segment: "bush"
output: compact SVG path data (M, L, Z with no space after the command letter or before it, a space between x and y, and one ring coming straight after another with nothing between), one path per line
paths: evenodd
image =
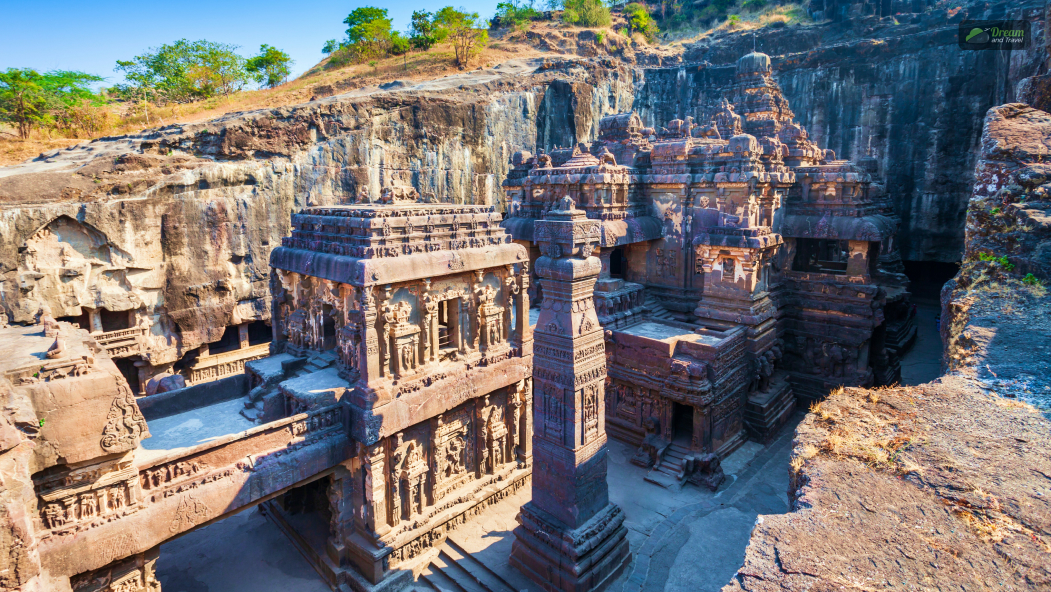
M542 13L534 8L532 4L527 5L523 5L520 0L511 0L508 2L502 2L497 4L496 11L496 16L499 20L502 26L504 26L518 29L526 26L533 20L542 16Z
M568 24L590 28L608 27L612 21L610 10L599 0L565 0L562 20Z
M1040 280L1032 273L1028 273L1023 277L1022 281L1024 284L1033 286L1041 284Z
M655 21L654 21L645 5L637 3L631 3L624 7L624 15L628 22L629 32L633 34L637 32L642 34L648 41L652 42L659 31Z

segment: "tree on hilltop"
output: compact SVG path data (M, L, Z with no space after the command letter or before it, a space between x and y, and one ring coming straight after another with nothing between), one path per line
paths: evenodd
M77 71L53 71L42 74L32 69L10 68L0 74L0 120L12 124L16 129L20 138L27 139L34 127L53 128L58 121L58 127L76 127L74 110L89 102L104 102L103 98L91 91L90 84L102 81L101 77Z
M471 13L448 6L436 12L434 21L440 27L446 31L448 39L453 44L457 66L462 70L467 67L470 58L480 52L488 43L488 32L480 21L477 13Z
M273 88L283 83L290 74L290 67L294 62L288 54L270 45L262 44L258 55L248 59L246 63L246 70L259 84Z
M384 54L389 48L391 36L391 19L387 17L388 10L369 6L358 8L351 12L343 22L348 26L346 31L347 39L344 45L353 48L361 58L370 58Z

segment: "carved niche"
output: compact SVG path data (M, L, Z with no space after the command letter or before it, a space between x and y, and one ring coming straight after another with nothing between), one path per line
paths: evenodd
M399 432L395 437L391 456L390 491L390 525L396 525L403 520L409 520L415 515L421 513L426 504L425 496L426 492L425 487L428 470L426 451L421 443L415 439L403 442L404 434Z
M435 503L472 477L470 470L475 464L475 448L471 431L472 423L472 415L468 407L462 407L454 412L438 416L435 420L432 449L434 453L433 468L433 498Z

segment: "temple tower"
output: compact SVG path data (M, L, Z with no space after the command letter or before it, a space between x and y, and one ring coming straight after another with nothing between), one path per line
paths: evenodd
M534 335L534 449L533 498L520 510L510 562L545 591L581 592L603 589L631 559L622 509L609 502L606 479L607 463L604 398L605 364L604 332L597 318L592 294L602 263L593 253L601 237L600 222L588 219L584 211L575 208L573 199L565 196L536 226L535 238L542 253L535 266L545 295Z

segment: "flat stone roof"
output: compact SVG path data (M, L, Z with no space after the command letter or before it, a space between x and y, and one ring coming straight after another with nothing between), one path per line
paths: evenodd
M59 357L51 360L46 357L46 352L54 342L55 338L45 336L43 325L20 326L15 325L0 329L0 373L35 365L42 365L72 358L79 358L86 355L93 355L86 342L87 334L67 323L60 323L60 334L66 351Z
M711 346L717 345L724 340L724 337L695 332L691 329L652 321L648 321L615 331L616 332L662 341L689 341Z
M254 428L256 424L241 415L240 411L244 406L244 399L240 397L211 405L190 410L173 415L152 420L147 423L152 437L141 441L140 448L146 451L167 452L175 449L192 447L230 434L234 434Z

